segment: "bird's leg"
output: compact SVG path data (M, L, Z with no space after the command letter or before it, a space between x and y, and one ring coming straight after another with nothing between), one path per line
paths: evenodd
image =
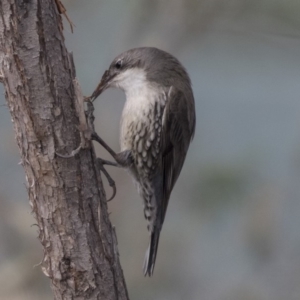
M116 155L116 154L104 141L95 131L94 124L94 120L95 118L93 112L94 112L94 108L93 103L90 99L91 98L85 98L85 100L87 104L87 110L85 111L87 123L88 123L88 126L91 131L91 140L97 141L100 144L111 154L114 159ZM107 164L107 165L118 166L117 163L112 162L108 161L102 159L102 165Z
M93 102L86 98L87 106L86 117L88 125L91 131L91 140L97 141L101 145L109 152L116 162L112 162L101 158L97 158L97 165L100 171L104 174L107 179L110 186L113 190L113 194L111 198L106 201L112 200L116 194L116 186L114 181L104 167L104 165L108 165L118 167L125 167L130 165L132 160L131 155L131 151L124 151L118 154L109 147L106 143L96 132L94 128L94 114L93 116L94 109Z
M88 98L85 99L85 100L87 104L87 110L85 111L87 124L89 129L91 133L90 137L92 141L93 140L97 141L114 157L115 153L99 136L95 131L94 126L94 120L95 118L93 113L94 111L94 107L92 101ZM113 194L107 201L111 200L115 197L116 193L116 185L114 181L105 168L104 165L109 165L118 167L119 166L117 163L102 159L103 158L96 158L96 164L100 172L102 172L105 176L110 186L113 190Z
M112 162L101 158L97 158L97 164L99 169L105 176L110 186L113 190L113 195L106 201L110 201L115 197L116 193L116 186L114 181L104 167L104 165L109 165L117 167L125 167L131 165L132 161L131 155L131 151L124 151L117 154L110 148L96 132L93 132L91 136L92 140L94 140L100 143L111 155L115 160L117 162Z
M113 193L112 196L106 201L110 201L115 197L116 193L116 186L115 182L111 177L104 167L104 164L114 164L112 163L104 160L100 158L97 158L96 160L99 170L104 174L107 179L108 182L110 186L113 190Z
M132 160L131 151L129 150L123 151L119 153L115 153L104 141L95 131L93 133L92 131L91 139L98 142L101 145L109 152L114 159L115 159L116 163L105 160L102 160L103 164L105 164L117 167L127 167L131 165L132 164Z
M91 135L91 139L99 143L102 147L106 149L115 160L117 163L112 162L108 161L102 161L106 164L114 166L119 167L117 159L117 155L106 143L94 130Z
M85 100L87 104L86 117L88 124L89 127L91 131L91 139L95 141L96 141L107 150L114 159L115 159L116 163L108 161L102 160L103 164L111 165L117 167L127 167L131 165L132 163L132 158L131 151L129 150L123 151L119 153L117 153L109 147L106 143L96 132L94 128L94 119L95 119L93 114L94 110L93 101L92 103L91 97L86 97Z

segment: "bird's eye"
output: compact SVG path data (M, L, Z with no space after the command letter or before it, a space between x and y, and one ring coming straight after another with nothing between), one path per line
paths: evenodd
M121 69L122 65L122 61L120 60L118 60L115 64L115 68L117 69Z

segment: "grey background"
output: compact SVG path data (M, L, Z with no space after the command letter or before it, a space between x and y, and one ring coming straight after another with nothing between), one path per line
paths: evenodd
M142 276L142 263L148 243L148 236L142 210L142 204L126 171L109 169L118 186L118 195L109 205L112 221L117 231L121 259L131 299L256 300L300 300L300 190L299 186L300 158L300 2L296 0L238 0L232 1L212 0L199 1L195 0L71 0L63 1L76 28L73 35L65 21L65 36L68 49L74 53L77 75L85 95L90 95L113 58L123 51L138 46L155 46L174 54L186 67L192 79L197 111L197 129L184 168L172 195L161 237L154 277L150 279ZM27 198L25 182L8 110L6 106L2 86L0 88L0 300L27 300L52 299L49 283L38 267L32 267L40 262L42 253ZM114 149L118 150L118 125L125 97L119 90L109 90L95 102L97 131ZM97 146L98 156L110 157ZM111 191L106 185L106 190L109 195Z

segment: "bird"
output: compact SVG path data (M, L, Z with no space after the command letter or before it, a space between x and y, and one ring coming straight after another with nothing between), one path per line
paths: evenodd
M189 146L194 136L196 123L195 104L191 83L188 73L179 60L169 53L154 47L139 47L123 52L115 58L104 73L100 82L90 98L93 102L107 88L119 88L125 92L126 99L122 114L120 126L120 146L121 150L117 155L102 139L102 143L113 156L119 165L127 169L133 178L144 204L144 214L150 236L150 242L145 257L143 270L145 276L152 276L154 271L160 234L164 222L170 196L176 182L182 169Z

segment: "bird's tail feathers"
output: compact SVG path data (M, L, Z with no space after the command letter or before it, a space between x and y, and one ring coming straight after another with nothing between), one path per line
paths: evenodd
M149 276L150 278L153 274L156 258L159 241L160 234L160 230L154 228L153 232L151 232L150 243L145 255L144 266L143 268L144 272L144 276Z

